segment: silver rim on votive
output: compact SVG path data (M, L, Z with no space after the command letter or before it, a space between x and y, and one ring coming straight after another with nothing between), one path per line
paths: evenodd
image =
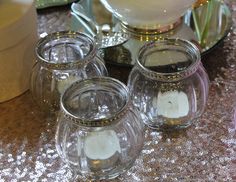
M101 127L108 126L112 124L114 124L119 121L119 119L126 115L127 111L129 111L131 105L130 96L127 87L121 82L115 79L108 77L95 77L93 78L87 79L75 82L68 88L66 90L63 95L62 94L60 105L61 103L61 111L64 117L77 124L81 126L88 127ZM92 87L96 84L100 84L102 83L106 83L107 85L112 84L114 84L120 88L120 89L119 93L125 98L125 103L119 110L112 114L112 116L106 118L90 120L85 119L81 118L68 110L66 104L66 99L67 99L72 95L76 93L77 91L83 93L88 87L90 90L95 89ZM87 87L83 90L84 85L85 86Z
M180 39L169 39L167 38L165 39L151 42L146 44L139 50L137 59L136 60L137 67L140 71L143 74L151 79L153 79L168 82L177 81L185 78L195 73L201 63L201 59L200 50L194 44L189 41ZM190 55L192 63L185 69L181 71L170 73L163 73L156 71L151 70L147 68L142 64L142 60L145 54L152 48L157 48L162 45L169 45L181 47L186 49L186 54Z
M44 66L50 69L56 69L61 70L69 68L77 67L85 64L96 56L97 47L93 39L87 35L83 33L71 31L59 31L61 32L57 32L49 34L43 38L41 38L38 42L36 46L35 53L36 51L37 60ZM62 39L60 38L76 39L89 45L89 51L85 56L83 59L75 60L70 62L62 63L58 63L50 62L50 60L46 59L42 54L44 46L52 41Z

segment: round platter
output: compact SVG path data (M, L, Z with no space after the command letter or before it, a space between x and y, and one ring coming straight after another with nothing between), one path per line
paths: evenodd
M115 46L109 47L103 49L103 55L105 60L107 64L112 65L119 66L132 67L135 63L135 57L140 47L149 41L167 37L170 38L180 38L185 39L191 41L196 44L198 44L201 49L202 55L207 54L212 51L214 47L226 37L231 27L232 23L231 13L229 8L225 3L221 1L215 0L214 3L209 4L207 4L196 9L188 12L182 19L182 23L174 29L167 32L155 35L151 37L144 36L137 33L136 35L131 35L129 39L123 43ZM112 18L106 11L104 7L97 1L87 1L92 3L89 8L87 3L87 7L83 7L86 11L86 16L90 16L90 19L96 22L100 25L107 23L114 26L114 17L113 19L113 23L111 23ZM76 31L83 31L88 33L86 26L75 18L72 22L72 29ZM76 7L74 2L74 8L72 4L72 12L76 11ZM120 27L118 22L118 26L115 27Z

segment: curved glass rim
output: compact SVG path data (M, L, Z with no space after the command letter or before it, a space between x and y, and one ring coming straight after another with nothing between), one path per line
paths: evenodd
M129 108L130 103L131 105L130 97L127 86L123 83L116 79L109 77L92 77L94 78L86 79L74 82L71 86L66 89L64 93L61 97L60 106L61 104L61 110L64 116L79 125L87 127L101 127L110 125L117 122L117 120L126 114ZM86 119L83 119L75 115L68 110L66 105L63 103L65 103L65 99L72 94L78 89L82 88L85 85L98 84L102 82L105 82L109 84L114 83L122 89L121 94L125 96L125 101L124 105L117 110L112 116L106 118L90 120ZM93 87L90 88L93 89Z
M175 81L180 80L194 73L198 68L198 67L201 63L201 56L200 51L197 47L196 45L195 45L191 42L187 40L179 39L173 39L165 38L165 39L153 41L146 44L140 49L137 56L136 63L141 70L146 74L151 77L165 81ZM144 55L148 48L157 47L161 44L170 45L174 45L187 48L189 50L196 56L196 60L192 60L191 66L190 64L186 69L179 71L171 73L164 73L156 71L154 71L145 67L141 62L142 56Z
M35 49L36 55L40 62L47 67L55 69L65 69L67 68L85 64L88 61L95 57L97 48L95 43L94 41L91 37L84 33L72 31L58 31L60 32L55 32L47 35L43 38L39 39L39 40ZM85 40L83 41L87 41L90 47L89 51L88 52L83 59L80 59L64 63L59 63L51 62L50 63L48 59L44 58L40 52L40 51L43 47L45 45L51 41L56 40L61 38L79 38Z

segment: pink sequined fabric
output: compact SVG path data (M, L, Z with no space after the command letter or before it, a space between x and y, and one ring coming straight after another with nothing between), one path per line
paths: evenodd
M131 182L136 181L146 182L163 181L236 181L236 128L235 124L236 120L235 116L236 102L236 2L232 0L228 3L232 10L233 22L233 26L230 32L223 42L203 59L203 63L207 70L211 80L209 96L207 107L204 114L197 123L186 130L172 133L162 133L147 129L145 133L145 144L141 154L131 169L113 181ZM37 108L32 101L29 92L23 95L0 105L0 182L8 181L15 182L19 181L42 182L46 182L86 181L86 179L80 178L75 179L74 175L60 159L55 149L55 143L54 138L56 122L54 121L45 120L38 112ZM69 8L61 8L57 12L48 10L46 13L39 13L39 33L45 31L50 32L64 29L68 24L67 20Z

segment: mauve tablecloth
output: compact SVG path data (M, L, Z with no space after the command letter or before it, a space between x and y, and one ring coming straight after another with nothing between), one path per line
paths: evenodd
M232 10L233 22L233 26L229 34L221 44L209 54L203 58L204 65L207 70L211 80L208 104L205 113L196 124L183 131L172 133L162 133L147 129L145 133L145 144L142 153L131 169L113 181L140 181L144 182L163 181L236 181L236 129L234 117L234 112L236 105L236 1L232 0L228 3ZM55 143L54 138L56 122L47 120L39 114L38 110L32 101L29 92L27 92L21 96L10 101L0 104L0 182L7 181L31 181L29 182L39 181L43 182L50 181L54 182L59 181L74 181L73 175L59 157L55 149ZM46 32L50 32L67 29L69 25L68 14L70 6L60 8L46 9L38 13L39 33ZM85 179L79 178L78 181L84 181Z

